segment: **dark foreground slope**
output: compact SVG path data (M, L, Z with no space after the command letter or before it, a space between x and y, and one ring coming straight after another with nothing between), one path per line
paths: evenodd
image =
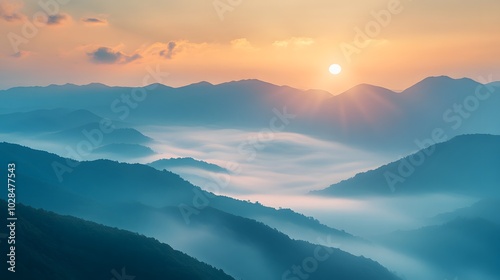
M234 279L222 271L214 268L170 247L154 239L130 232L93 223L69 216L61 216L54 213L36 209L18 204L16 208L17 217L16 226L16 262L15 273L7 271L6 255L2 253L7 251L7 244L4 239L0 245L2 249L1 275L3 279L45 279L49 280L86 279L131 279L135 277L139 279L175 279L184 280L188 279L223 280ZM7 217L7 204L4 200L0 200L0 219L5 221Z

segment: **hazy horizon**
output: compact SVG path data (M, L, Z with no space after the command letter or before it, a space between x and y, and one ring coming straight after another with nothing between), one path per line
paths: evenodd
M250 81L259 81L272 84L279 87L292 87L287 84L275 84L269 81L255 78L253 77L247 77L241 79L235 80L221 81L214 83L204 80L195 81L184 84L174 85L169 84L168 81L164 82L153 82L149 84L143 84L139 83L135 85L115 84L108 84L101 82L91 82L78 84L70 83L53 83L49 82L45 84L22 84L3 88L0 84L0 90L7 90L20 87L37 87L60 86L68 85L85 86L96 84L101 84L108 87L121 87L142 88L146 88L152 85L159 84L176 89L207 82L214 86L237 82ZM413 86L426 79L429 78L448 77L455 80L464 79L470 79L481 84L486 84L500 82L500 79L496 80L487 80L493 78L489 76L487 77L479 76L481 77L476 77L458 76L454 77L443 74L434 76L422 77L422 79L398 88L392 88L388 86L380 84L370 84L361 81L360 83L354 84L346 88L341 91L331 92L328 89L311 87L302 88L298 87L293 87L294 88L303 91L319 90L330 93L333 96L339 95L355 87L363 85L369 85L384 88L392 91L398 93Z
M306 89L316 88L338 93L363 82L400 90L428 76L444 75L477 79L498 74L499 54L497 38L489 36L500 23L495 13L500 7L497 1L485 0L455 4L451 1L431 2L400 0L379 0L354 7L347 0L323 1L316 3L251 1L235 1L230 4L220 1L202 3L187 1L177 4L152 0L145 6L122 1L114 2L88 1L84 4L68 1L36 3L17 0L2 0L0 11L0 33L6 34L0 47L0 68L4 74L0 79L0 89L23 85L37 85L73 83L78 84L97 82L113 85L140 86L146 73L158 67L169 75L167 85L180 86L202 81L217 83L248 78L256 78L276 84ZM331 76L327 68L334 63L339 64L343 70L338 76ZM44 17L43 13L51 13L51 18ZM453 46L453 52L449 53L448 46ZM264 28L270 32L256 32Z
M275 1L255 0L166 1L96 0L0 0L0 175L0 278L8 280L168 279L177 280L496 280L500 279L500 171L500 28L500 1L364 0Z

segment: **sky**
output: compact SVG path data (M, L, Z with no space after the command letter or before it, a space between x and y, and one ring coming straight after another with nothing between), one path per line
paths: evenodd
M491 74L494 80L500 80L500 16L500 1L496 0L368 0L288 0L284 1L256 0L190 0L176 1L154 0L133 1L127 0L87 1L65 0L0 0L0 90L16 86L75 83L82 84L97 82L109 85L142 86L149 71L156 70L169 75L162 83L175 87L203 81L215 83L254 78L280 85L287 85L302 89L323 89L337 94L360 83L374 84L401 91L428 76L446 75L457 78L468 77L478 80ZM327 69L334 63L341 65L342 73L333 76Z

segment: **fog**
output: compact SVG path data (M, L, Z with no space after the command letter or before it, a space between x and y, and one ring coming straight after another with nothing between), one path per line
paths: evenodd
M380 263L404 279L446 279L446 271L440 271L432 263L428 263L417 257L401 253L385 247L376 242L378 236L401 230L414 230L437 223L432 218L439 214L452 211L473 204L478 199L470 197L443 194L427 195L412 197L399 197L387 198L375 197L359 199L346 199L299 195L266 195L254 195L240 196L239 198L255 201L259 201L265 205L276 207L289 208L317 219L321 222L333 228L340 229L360 237L368 241L370 243L354 242L346 242L342 240L332 240L333 246L358 256L364 256L372 259ZM293 238L306 240L324 245L331 245L321 241L326 239L306 231L298 231L292 226L279 225L278 228Z
M161 241L172 245L176 249L193 256L202 261L222 269L227 273L235 277L238 276L244 279L260 279L273 280L272 275L276 273L270 269L270 265L265 260L265 256L250 244L243 242L234 241L233 237L224 235L209 229L190 230L179 226L174 226L170 223L163 231L150 232ZM218 248L218 244L224 244L225 248L230 248L230 250ZM242 257L251 262L242 261Z
M350 177L361 171L375 168L389 160L389 156L356 149L340 144L316 139L305 135L285 132L275 133L265 136L259 131L248 131L229 129L213 129L198 127L143 127L138 130L157 141L149 146L159 154L141 160L150 161L161 158L180 157L191 157L219 165L224 168L235 169L230 175L230 183L228 188L221 188L219 194L230 195L269 193L282 194L302 194L313 190L325 188L331 184ZM188 179L194 179L193 183L204 187L203 180L199 180L200 174L194 170L187 170L177 169L176 172ZM208 173L204 175L208 182L213 181Z
M308 191L326 188L332 184L351 177L357 173L368 170L398 159L392 156L357 149L336 143L320 140L304 135L286 132L275 133L265 136L259 131L194 127L138 127L137 129L155 141L146 145L157 153L146 157L116 157L109 153L108 159L130 162L147 163L164 158L191 157L229 169L230 173L215 173L192 167L179 167L171 170L192 183L212 192L277 208L289 208L304 215L313 217L331 228L343 230L372 243L367 244L356 242L333 242L334 246L358 256L365 256L377 261L404 279L454 279L445 271L439 271L433 265L423 261L419 257L396 252L374 241L379 237L400 230L413 230L435 224L434 216L473 204L478 198L446 194L437 194L406 197L400 196L388 197L336 198L308 195ZM204 261L221 268L233 275L245 275L264 279L273 273L265 270L266 264L258 250L247 244L219 235L213 230L193 230L168 222L161 216L148 216L151 224L145 229L143 224L128 228L152 236ZM41 141L37 139L10 134L0 136L5 141L45 150L67 157L67 147L74 147L79 143L69 143L62 138L60 143ZM265 222L293 238L332 247L332 243L320 242L323 237L312 231L302 230L294 225L281 224L275 220ZM252 258L252 267L230 256L235 253ZM233 251L217 251L212 244L224 244L231 247ZM78 160L93 160L100 156L90 154L82 156ZM489 280L488 276L480 276L471 270L470 274Z
M18 135L1 135L4 141L18 143L32 148L45 150L66 157L82 160L93 160L104 157L113 160L134 163L147 163L164 158L190 157L212 163L233 171L225 180L230 180L229 186L220 186L216 193L231 196L257 194L303 194L313 190L323 189L332 184L351 177L359 172L375 168L397 158L349 147L338 143L321 140L301 134L285 132L267 133L257 130L251 131L247 130L221 129L201 127L168 127L149 126L135 128L155 141L144 145L155 151L154 155L142 157L132 155L97 153L72 153L67 151L77 151L78 141L61 138L59 142L45 141L40 137L22 137ZM178 168L173 171L203 188L214 183L211 174L198 170L186 168ZM82 141L87 140L82 133Z
M331 227L345 230L349 233L363 237L387 233L398 230L406 230L418 228L432 222L431 218L439 214L452 211L464 207L469 206L479 199L471 197L442 194L437 194L407 197L397 197L389 198L375 197L354 199L321 197L309 195L263 195L251 195L241 196L237 198L253 201L258 201L263 204L277 208L290 208L300 213L310 216Z

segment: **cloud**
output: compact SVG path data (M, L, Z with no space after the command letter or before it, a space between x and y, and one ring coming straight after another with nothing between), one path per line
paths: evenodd
M390 41L386 39L369 39L368 41L367 39L367 44L373 44L373 46L381 46L386 45L390 43Z
M232 47L238 49L250 51L248 50L256 50L256 48L245 38L241 38L233 40L230 42Z
M177 40L179 41L161 42L157 42L150 44L146 44L137 49L134 53L138 53L144 58L143 61L152 61L157 62L159 57L166 59L172 59L182 53L189 51L195 51L198 53L206 48L207 44L205 43L192 43L186 40Z
M96 50L93 52L87 54L91 57L92 61L96 63L111 64L118 62L121 59L122 55L120 52L115 52L113 51L109 48L103 47L101 47Z
M83 18L82 21L83 22L90 25L106 25L108 24L107 20L103 19L88 17L90 18Z
M199 54L208 51L212 51L221 46L217 44L201 43L195 43L185 40L174 40L167 42L155 42L151 44L145 44L134 50L130 50L128 54L121 51L125 46L123 45L107 47L96 45L86 45L74 49L80 56L82 52L85 52L90 61L97 64L123 64L138 60L142 63L151 62L158 62L159 58L170 60L182 55L189 53L194 53ZM224 45L226 54L230 45Z
M160 51L159 54L159 55L168 59L172 59L172 57L174 53L174 51L177 45L175 42L172 41L167 44L167 48Z
M124 62L127 63L134 61L143 57L139 54L135 54L131 56L124 56L125 58Z
M175 42L174 40L167 43L158 42L148 45L144 45L128 54L119 50L125 46L121 45L112 48L100 46L86 46L76 50L79 52L85 51L91 62L98 64L126 64L140 59L142 62L153 61L158 61L158 56L167 59L171 59L184 48L197 44L191 44L186 41Z
M53 15L49 15L46 20L46 24L49 25L60 25L64 23L65 21L69 19L69 16L65 14L55 14Z
M104 47L100 47L94 51L87 53L93 63L100 64L115 64L122 63L122 64L131 62L141 58L142 56L139 54L135 54L130 56L123 53L119 51L115 51L110 48Z
M302 194L312 190L322 189L331 184L353 176L357 173L382 165L388 160L375 154L330 141L321 140L302 134L287 132L275 133L271 141L260 142L265 148L257 151L253 160L247 161L248 156L244 150L250 149L251 144L247 141L256 137L261 133L257 130L205 129L185 127L169 127L163 126L149 128L141 132L159 141L150 147L160 153L157 158L182 157L193 157L217 164L223 167L227 167L229 162L238 163L242 170L231 176L231 188L220 190L226 195L232 195L270 193ZM191 172L187 170L180 176L188 174L198 178L197 184L201 187L208 187L213 181L209 176L203 181L204 174Z
M272 46L279 47L290 47L288 46L297 47L305 47L314 44L314 39L306 37L293 37L287 40L275 41Z
M21 21L24 17L24 15L18 11L21 9L22 5L19 3L8 1L0 1L0 18L8 22L12 22Z
M17 58L23 58L28 56L32 53L28 51L23 51L21 50L15 53L10 55L10 57Z

